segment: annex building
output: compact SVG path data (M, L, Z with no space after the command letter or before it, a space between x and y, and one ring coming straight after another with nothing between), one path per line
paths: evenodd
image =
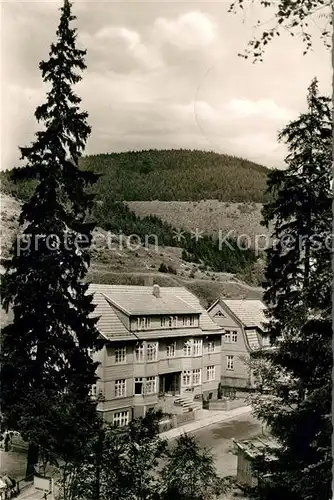
M221 382L223 391L228 393L229 389L244 390L252 389L253 385L253 375L250 366L250 362L252 353L257 350L269 347L269 339L264 335L266 319L265 314L265 306L261 300L255 299L226 299L221 297L210 306L207 311L213 321L225 331L222 341L222 351Z

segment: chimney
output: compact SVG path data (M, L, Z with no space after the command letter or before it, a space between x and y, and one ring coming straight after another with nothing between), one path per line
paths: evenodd
M161 297L160 296L160 288L158 284L154 284L153 287L153 295L157 298Z

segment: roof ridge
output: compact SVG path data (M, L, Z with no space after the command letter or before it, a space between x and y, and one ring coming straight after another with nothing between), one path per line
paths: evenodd
M94 283L89 283L89 286L95 287L118 288L138 289L141 288L152 289L154 284L152 285L131 285L123 284L125 285L119 284L114 284ZM163 286L159 285L160 289L164 289L168 290L175 289L182 289L188 291L189 293L193 293L187 290L185 286L175 286L171 287L167 286Z

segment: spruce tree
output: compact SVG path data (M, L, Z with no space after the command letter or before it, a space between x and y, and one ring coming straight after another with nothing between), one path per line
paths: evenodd
M223 478L218 475L215 465L213 456L209 449L204 449L201 450L194 436L184 434L177 438L176 443L169 453L168 461L160 473L162 486L160 494L159 500L208 500L216 498L221 498L221 494L227 492L231 485L230 478Z
M273 223L276 242L267 254L266 287L264 298L268 308L268 330L274 349L260 356L266 361L260 380L269 393L255 396L254 407L258 416L266 422L281 446L274 461L262 458L257 465L261 474L267 473L271 475L264 494L264 499L286 498L296 500L328 500L332 498L331 485L332 480L331 437L331 372L332 366L331 289L332 275L331 271L332 195L331 190L332 172L331 151L332 128L330 99L319 95L317 82L314 78L308 90L308 111L300 115L298 119L288 124L279 136L288 145L287 170L274 171L269 175L268 190L272 200L264 207L263 215L265 224Z
M65 0L61 12L56 42L52 43L48 61L42 61L39 66L44 80L50 86L45 103L36 108L35 117L42 126L31 146L20 148L22 157L26 164L22 175L36 178L38 182L33 196L24 204L20 217L21 234L15 242L2 284L2 302L5 308L13 311L13 322L2 330L1 408L8 428L19 430L29 443L27 474L32 472L38 448L45 460L54 460L59 457L66 461L79 457L89 434L96 425L96 408L88 394L96 380L96 366L89 354L89 349L98 348L98 333L95 320L90 316L93 311L92 296L86 294L88 285L83 283L89 264L89 249L93 224L86 221L93 202L93 195L87 193L87 188L97 180L94 174L80 170L77 165L91 130L87 122L88 113L80 111L80 99L71 88L81 80L80 72L86 68L84 58L86 51L76 48L76 30L70 26L75 17L71 13L71 3Z

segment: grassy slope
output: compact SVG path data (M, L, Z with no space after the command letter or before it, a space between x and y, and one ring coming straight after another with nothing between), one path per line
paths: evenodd
M182 250L176 247L162 246L156 248L152 246L147 248L142 247L135 251L115 243L113 251L103 247L103 240L104 230L98 229L95 233L96 249L92 257L92 263L87 277L89 281L99 283L143 285L149 278L162 286L185 286L199 297L204 307L210 305L221 293L226 297L244 297L254 298L261 297L262 291L258 288L248 286L229 273L218 273L201 269L199 265L192 263L184 262L181 257ZM1 232L3 236L1 240L1 256L7 257L11 240L15 235L18 227L17 220L20 209L20 204L7 195L1 195ZM177 275L158 272L159 268L162 263L175 269ZM1 309L1 321L2 325L6 324L7 318Z
M252 246L255 240L255 235L268 235L268 230L261 225L262 216L261 212L263 204L257 203L241 203L221 202L217 200L205 200L198 202L172 201L168 202L160 201L136 201L126 202L130 210L140 217L146 217L152 215L157 217L168 224L172 224L175 228L182 228L188 231L196 231L196 229L205 233L218 236L221 230L223 235L229 233L234 237L244 234L248 235Z

